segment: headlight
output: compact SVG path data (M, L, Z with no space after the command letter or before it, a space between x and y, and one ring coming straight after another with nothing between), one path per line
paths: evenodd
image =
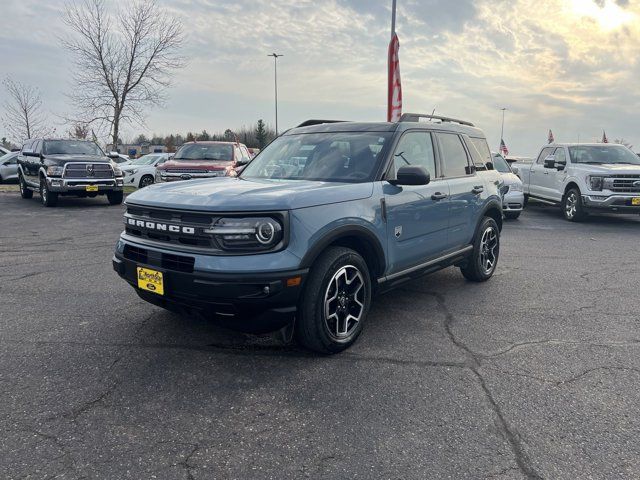
M117 177L122 177L123 175L122 171L119 167L114 165L113 168L114 176Z
M49 166L47 169L47 175L50 176L54 176L58 177L63 175L64 167L60 166Z
M277 246L283 240L283 228L281 223L274 218L268 217L257 217L253 218L222 218L216 221L212 228L203 231L213 235L222 248L226 250L268 250Z
M604 177L600 176L588 176L587 179L587 183L592 191L603 191Z
M516 183L518 184L514 184L510 185L510 190L512 191L521 192L523 191L523 187L522 184Z
M156 171L155 178L156 183L158 183L162 181L162 175L160 171Z

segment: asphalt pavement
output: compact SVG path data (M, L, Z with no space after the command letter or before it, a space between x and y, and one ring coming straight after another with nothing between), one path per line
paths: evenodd
M35 198L27 202L14 193L0 194L0 478L193 479L397 479L640 478L640 341L638 299L640 217L614 216L592 217L581 225L564 222L558 209L532 205L519 220L506 222L497 274L486 284L470 284L452 267L378 298L360 340L348 352L330 357L317 356L285 343L279 335L255 337L230 332L200 320L177 316L145 303L111 269L111 255L122 224L122 206L108 206L106 199L61 199L57 209L44 209Z

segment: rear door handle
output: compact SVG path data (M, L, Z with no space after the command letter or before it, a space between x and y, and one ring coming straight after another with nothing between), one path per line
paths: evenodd
M482 193L484 191L484 187L482 186L476 186L472 189L472 193L477 194Z
M439 192L437 192L431 196L431 199L435 201L438 201L447 198L448 196L447 194Z

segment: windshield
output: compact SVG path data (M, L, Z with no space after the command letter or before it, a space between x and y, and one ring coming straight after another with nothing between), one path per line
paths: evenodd
M233 146L228 144L207 144L196 143L192 144L183 145L177 152L173 160L212 160L230 162L233 160Z
M131 165L150 165L156 161L159 157L158 155L146 155L132 161Z
M493 163L495 170L496 170L501 173L511 173L511 170L507 162L502 156L498 154L494 154L493 159Z
M612 145L605 144L596 146L577 146L569 147L570 156L572 163L593 164L625 164L640 165L640 158L625 146L619 145Z
M100 148L93 142L68 140L54 140L50 141L44 141L43 154L55 155L58 154L87 155L104 156L104 154Z
M242 174L241 178L261 178L291 180L310 180L336 182L351 182L355 183L373 180L382 149L391 137L392 133L364 132L346 132L342 133L327 133L286 135L275 140L248 165Z

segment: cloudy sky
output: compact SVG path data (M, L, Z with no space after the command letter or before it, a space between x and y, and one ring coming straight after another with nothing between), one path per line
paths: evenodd
M513 154L534 155L552 128L557 141L591 141L601 137L604 128L610 139L623 138L640 149L639 113L640 0L398 0L398 30L405 112L432 112L468 119L484 129L493 149L499 144L501 108L506 107L505 141ZM217 131L252 123L261 118L273 124L273 59L266 56L273 51L285 55L279 60L280 128L287 128L311 117L379 121L386 115L386 50L389 38L390 0L157 0L183 21L187 37L184 51L189 64L177 74L165 108L150 109L145 126L127 126L124 135L197 131ZM64 94L70 90L71 60L57 39L63 31L63 0L3 0L0 30L1 73L40 87L46 107L53 115L70 111ZM127 3L113 0L114 9ZM0 104L6 99L1 91Z

